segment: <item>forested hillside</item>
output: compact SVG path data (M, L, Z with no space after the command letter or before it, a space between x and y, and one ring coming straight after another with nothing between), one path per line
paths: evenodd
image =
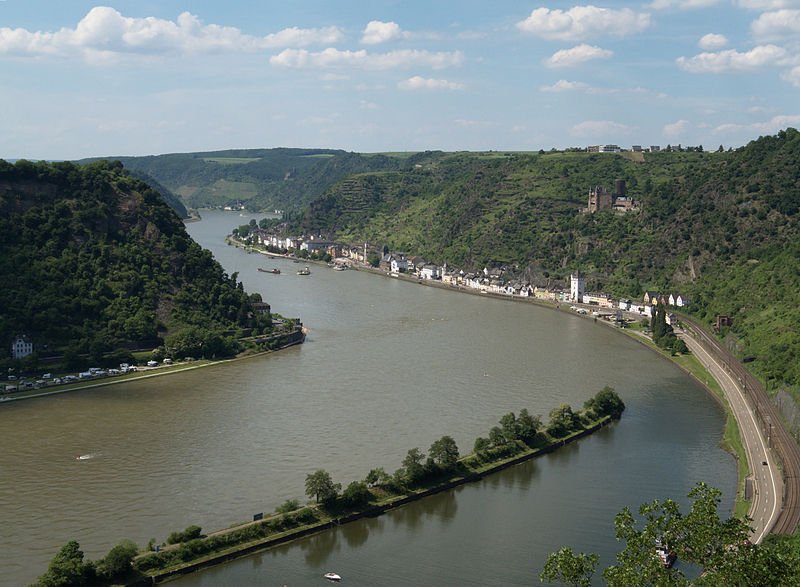
M296 230L331 232L341 241L368 242L469 269L503 265L517 275L538 283L567 278L570 271L580 270L589 276L588 288L639 299L645 289L682 292L693 300L692 312L709 323L718 313L733 316L733 326L727 340L744 356L756 357L752 367L769 382L800 384L800 292L800 134L792 128L732 152L588 153L557 152L534 154L472 153L417 155L410 168L390 172L357 174L339 182L309 206ZM637 200L640 209L624 214L606 211L585 215L588 190L597 185L612 189L616 178L626 180L629 195Z
M401 168L405 163L404 158L381 155L366 155L327 149L301 149L275 148L172 154L141 157L113 157L133 172L147 174L182 198L185 204L194 208L223 206L241 204L253 211L298 210L320 195L334 183L353 173Z
M22 160L12 165L0 159L0 274L3 286L0 290L0 336L6 357L12 337L21 333L30 337L41 354L90 353L96 356L119 347L157 344L165 336L194 328L194 336L208 336L251 326L260 331L269 327L269 316L252 312L251 302L260 300L260 296L249 297L235 277L226 275L210 253L191 240L178 216L150 186L126 173L120 163L99 162L83 166L67 163L33 163Z

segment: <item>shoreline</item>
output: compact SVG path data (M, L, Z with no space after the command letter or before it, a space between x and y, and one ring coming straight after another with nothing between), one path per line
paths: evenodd
M708 395L718 404L725 414L725 421L721 435L720 445L736 462L738 480L733 507L734 512L750 505L751 501L745 500L744 479L755 464L747 462L746 451L743 447L742 435L731 409L730 402L723 392L719 382L698 360L698 365L708 378L702 379L685 365L657 347L645 334L616 326L607 320L600 319L590 314L582 315L562 308L567 302L553 302L532 297L518 297L445 284L435 280L421 279L403 274L389 274L384 270L360 264L351 264L350 270L360 271L382 277L435 288L442 290L517 303L524 303L562 313L584 320L590 320L617 331L638 343L679 368L702 387ZM266 256L295 260L292 256L264 251L253 247L249 249ZM229 235L225 241L230 245L246 250L247 246ZM327 267L327 263L308 259L302 261ZM728 438L726 435L731 426L735 427L735 438ZM584 304L572 304L591 311L597 307ZM712 381L720 391L716 392L711 386Z
M158 367L129 374L121 375L114 378L88 383L76 383L61 385L57 388L17 392L18 396L8 395L2 395L4 399L0 399L0 405L15 402L80 391L142 380L157 377L166 376L193 370L222 365L258 357L277 352L303 343L307 332L304 326L301 331L303 335L299 341L292 341L277 348L239 355L231 358L214 360L204 359L190 363L176 364L165 367Z
M429 487L409 491L404 494L393 495L382 500L355 510L262 538L234 545L177 566L150 573L145 571L134 585L142 584L149 579L149 584L154 585L165 583L182 576L293 542L360 519L376 517L442 492L464 485L480 481L498 472L556 451L567 445L587 437L618 420L610 416L604 416L585 428L560 439L553 439L545 446L533 448L528 447L521 453L495 461L471 471L463 471ZM246 527L267 522L268 518L263 521L252 521L208 533L208 537L233 533ZM471 453L458 460L463 461L475 456ZM140 559L153 553L140 554Z

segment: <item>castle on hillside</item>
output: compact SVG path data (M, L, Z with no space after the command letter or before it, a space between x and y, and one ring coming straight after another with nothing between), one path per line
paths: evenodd
M590 213L594 213L603 210L612 210L616 212L625 213L637 209L635 201L627 196L626 191L626 184L625 180L617 179L614 183L614 192L612 193L603 187L597 186L589 190L587 207L583 212Z

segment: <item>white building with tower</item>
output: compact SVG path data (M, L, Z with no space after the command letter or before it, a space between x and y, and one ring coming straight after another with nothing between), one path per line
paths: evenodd
M570 292L570 301L581 303L585 292L585 277L581 275L579 271L571 275Z

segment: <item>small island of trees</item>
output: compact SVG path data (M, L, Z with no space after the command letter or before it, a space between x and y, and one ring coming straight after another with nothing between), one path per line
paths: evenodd
M398 469L391 475L382 468L371 469L363 480L354 480L343 489L324 468L308 474L305 480L305 494L312 502L303 506L296 500L288 500L276 508L274 514L205 537L200 526L190 526L183 531L173 532L160 547L152 540L143 554L128 539L113 548L105 558L98 561L86 561L77 542L71 541L54 557L46 573L39 578L36 587L63 585L84 586L105 585L148 575L152 576L182 568L191 568L196 561L209 561L219 553L267 546L325 529L367 515L375 515L461 484L480 479L485 475L554 450L619 418L626 407L618 394L611 387L604 387L578 411L565 404L553 409L547 424L524 409L503 415L487 435L474 440L473 452L462 456L455 440L447 434L431 443L426 455L418 446L408 450Z

